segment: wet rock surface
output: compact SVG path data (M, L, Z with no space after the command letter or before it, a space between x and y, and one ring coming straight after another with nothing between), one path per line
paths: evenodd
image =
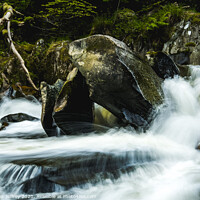
M60 155L60 157L55 158L40 156L40 158L35 158L21 159L20 157L16 158L11 162L18 165L19 168L23 166L28 166L26 167L37 169L38 173L33 178L23 182L21 182L22 189L25 193L32 194L39 192L50 192L54 191L57 185L57 188L62 187L69 189L87 183L95 184L108 178L114 181L118 179L120 175L126 173L133 172L135 168L139 165L145 165L146 161L150 162L154 162L155 158L151 156L149 152L141 152L138 150L133 151L126 151L119 154L112 153L94 152L83 152L75 154L70 154L70 151L68 155ZM35 184L38 184L42 187L35 187ZM138 161L138 156L141 156L140 161Z
M1 123L8 122L6 123L15 122L19 122L27 120L29 121L38 120L40 119L37 118L24 113L17 113L15 114L10 114L6 116L5 116L2 118L0 120Z
M151 64L150 64L153 69L160 78L164 79L168 78L172 78L176 75L179 75L180 73L179 69L172 59L166 54L162 52L156 52L156 53L152 55L152 60Z
M123 43L109 36L101 35L95 35L90 37L75 41L69 44L69 55L71 56L73 63L79 70L84 77L89 88L89 95L92 100L108 110L120 119L121 119L126 123L131 124L137 127L143 127L147 125L149 116L154 106L162 102L162 96L160 92L161 81L149 65L143 61L140 57L135 54Z
M60 131L54 121L53 116L52 116L55 103L57 96L62 87L64 83L65 82L59 79L54 85L50 85L45 82L42 82L40 86L42 103L42 111L41 122L44 129L48 136L56 136L60 135Z

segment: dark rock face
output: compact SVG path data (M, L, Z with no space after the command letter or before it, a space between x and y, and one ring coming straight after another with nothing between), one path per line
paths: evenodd
M190 54L192 54L188 51L189 52L183 52L172 54L170 56L174 61L175 62L181 65L185 65L190 63Z
M175 28L176 31L168 42L164 44L164 46L163 51L169 54L177 64L185 65L190 64L195 65L199 65L200 63L200 37L199 33L200 29L200 25L190 21L182 21L176 25Z
M93 114L93 103L89 98L89 94L87 86L83 77L76 67L68 74L66 82L59 80L52 86L47 84L44 82L41 83L42 108L42 117L41 119L43 127L46 132L48 136L57 136L67 134L75 134L79 133L88 132L92 130Z
M57 98L54 109L54 113L53 117L54 117L56 123L61 130L67 134L74 134L77 132L88 132L92 130L93 114L93 102L90 100L89 95L88 86L87 86L84 78L78 70L79 69L75 68L68 74L67 80L64 84Z
M74 64L85 78L89 88L89 94L91 99L108 110L120 119L127 123L140 127L146 126L148 122L148 118L154 106L162 102L162 98L160 91L161 80L159 78L148 64L144 62L136 55L123 43L109 36L99 35L95 35L87 38L75 41L69 44L69 54L71 57Z
M162 52L158 52L153 55L153 60L151 64L151 66L158 76L163 79L168 78L172 78L176 75L179 75L179 70L178 68L172 59L166 54Z
M64 83L65 82L59 79L53 86L49 85L45 82L42 82L40 86L42 102L42 111L41 122L44 129L48 136L56 136L60 135L60 131L56 124L55 123L52 115L56 99L58 94L62 87Z

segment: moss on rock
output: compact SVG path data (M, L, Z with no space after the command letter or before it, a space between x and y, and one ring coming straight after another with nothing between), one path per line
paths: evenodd
M195 47L196 45L196 43L194 42L189 42L185 44L185 47Z
M35 43L37 44L32 44L25 42L16 44L17 49L21 55L25 62L25 64L29 71L32 79L34 83L35 83L38 87L41 81L45 81L51 84L55 82L58 78L65 80L69 72L73 67L71 63L70 58L68 54L68 42L66 41L53 42L49 45L45 44L44 40L41 39ZM20 66L18 59L12 54L7 54L3 53L0 56L0 72L4 73L8 80L10 85L15 86L16 82L20 82L22 86L29 87L29 83L26 78L26 76L23 70ZM3 79L2 77L0 81L2 86Z

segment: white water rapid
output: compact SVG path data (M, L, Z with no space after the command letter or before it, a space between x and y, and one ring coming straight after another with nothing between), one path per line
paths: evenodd
M81 200L84 199L107 200L200 200L200 152L196 148L200 140L200 66L191 66L191 76L188 80L178 77L171 79L165 80L163 87L165 98L164 104L158 108L158 115L147 132L138 134L131 128L111 129L107 133L76 136L46 137L39 121L25 121L17 123L13 123L0 132L0 199L73 199ZM10 113L23 112L38 117L40 116L41 108L40 104L26 101L22 99L18 100L11 100L5 99L0 106L0 118ZM30 135L34 137L26 137Z

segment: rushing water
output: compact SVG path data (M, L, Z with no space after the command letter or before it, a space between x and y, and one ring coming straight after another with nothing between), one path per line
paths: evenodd
M39 121L25 121L12 124L0 132L0 199L81 199L114 200L196 200L200 199L200 153L196 148L200 139L200 70L199 66L191 67L191 76L188 80L178 77L164 81L163 88L165 96L165 101L163 105L158 108L158 115L147 132L138 134L130 127L119 129L110 129L107 133L76 136L53 137L51 138L46 137ZM15 100L11 100L5 99L0 106L0 118L10 113L23 112L38 117L40 116L41 108L40 104L21 99Z

